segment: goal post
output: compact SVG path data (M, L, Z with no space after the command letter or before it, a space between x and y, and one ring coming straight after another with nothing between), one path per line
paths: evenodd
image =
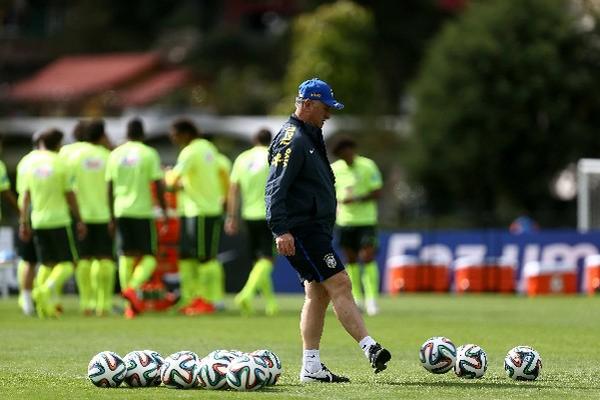
M577 226L579 231L587 231L593 229L600 229L600 159L579 159L577 166Z

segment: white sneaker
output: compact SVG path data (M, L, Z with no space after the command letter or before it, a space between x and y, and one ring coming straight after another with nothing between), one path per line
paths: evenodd
M323 364L321 364L321 368L319 371L312 373L303 368L300 374L300 379L301 383L312 383L316 382L331 383L337 383L350 382L349 378L343 376L339 376L334 374Z
M379 310L375 299L366 299L365 302L365 306L367 315L372 316L379 314Z

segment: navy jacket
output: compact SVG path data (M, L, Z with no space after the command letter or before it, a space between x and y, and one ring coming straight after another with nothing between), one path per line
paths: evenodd
M334 185L335 179L328 159L321 129L303 122L292 115L275 137L269 148L269 158L270 170L266 185L266 217L269 227L275 236L286 233L295 228L311 225L331 233L335 222L337 204Z

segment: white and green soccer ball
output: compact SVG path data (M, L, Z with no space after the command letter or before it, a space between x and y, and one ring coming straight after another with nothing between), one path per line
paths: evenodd
M161 366L151 354L144 351L132 351L123 358L127 369L124 381L129 387L143 387L156 386L156 381L160 381L160 370Z
M160 374L160 370L164 361L164 359L161 354L155 351L151 350L143 350L143 352L149 355L154 361L158 366L158 373L155 379L150 385L151 386L158 386L162 383Z
M207 355L200 361L199 366L198 383L200 387L211 390L216 390L228 388L226 376L228 368L232 360L238 357L237 352L226 350L215 350Z
M180 351L165 358L161 368L161 381L167 388L178 389L187 389L196 387L198 383L199 359L196 353L189 351Z
M262 358L266 362L267 366L267 380L264 386L271 386L276 384L280 377L282 373L282 365L280 360L278 356L273 352L265 349L266 350L257 350L248 354Z
M518 380L532 381L538 378L542 369L542 360L538 352L531 347L527 346L517 346L510 350L505 358L504 365L505 370L508 376L513 379Z
M100 387L118 387L123 381L125 377L127 368L122 358L116 353L109 351L104 351L94 356L89 363L88 368L88 376L94 385Z
M227 352L232 356L235 358L248 354L240 350L235 349L231 349L229 350L222 350L220 351Z
M435 374L443 374L453 369L456 361L456 348L452 341L445 337L433 337L425 341L421 347L419 353L419 358L422 366L428 371Z
M260 357L249 355L244 355L233 360L229 365L226 376L228 386L233 389L240 391L252 391L257 390L265 386L269 377L268 374L268 366L264 359Z
M461 346L457 349L456 360L454 368L455 374L459 377L468 379L481 378L485 373L487 369L487 356L484 350L480 346L473 344L468 344Z

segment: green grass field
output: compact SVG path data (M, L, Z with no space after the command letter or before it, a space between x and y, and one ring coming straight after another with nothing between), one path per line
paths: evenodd
M328 314L320 357L333 371L350 377L353 383L336 385L324 384L300 385L297 378L301 362L301 344L298 331L298 314L302 299L298 296L281 297L282 312L276 317L241 317L233 312L192 318L167 314L148 314L130 322L117 316L100 319L78 316L75 298L66 299L66 313L60 320L41 320L21 316L14 299L0 302L0 399L103 399L150 399L198 398L243 399L266 398L299 399L530 399L600 399L600 298L570 297L527 298L508 296L481 296L415 295L381 299L382 315L366 319L371 334L392 351L393 357L388 370L374 376L358 347L341 328L332 313ZM128 388L98 389L86 377L87 364L93 355L103 350L112 350L123 355L133 349L153 348L165 356L179 350L193 350L201 356L217 348L235 348L246 351L265 348L275 351L282 359L284 370L280 383L271 389L249 393L226 391L213 392L201 390L175 391L164 387L132 389ZM489 366L486 376L476 381L461 380L450 373L434 376L423 369L418 360L418 349L423 341L433 335L445 335L459 345L471 342L481 345L488 354ZM531 345L540 352L544 364L541 378L535 382L514 382L503 372L503 359L509 349L518 344Z

